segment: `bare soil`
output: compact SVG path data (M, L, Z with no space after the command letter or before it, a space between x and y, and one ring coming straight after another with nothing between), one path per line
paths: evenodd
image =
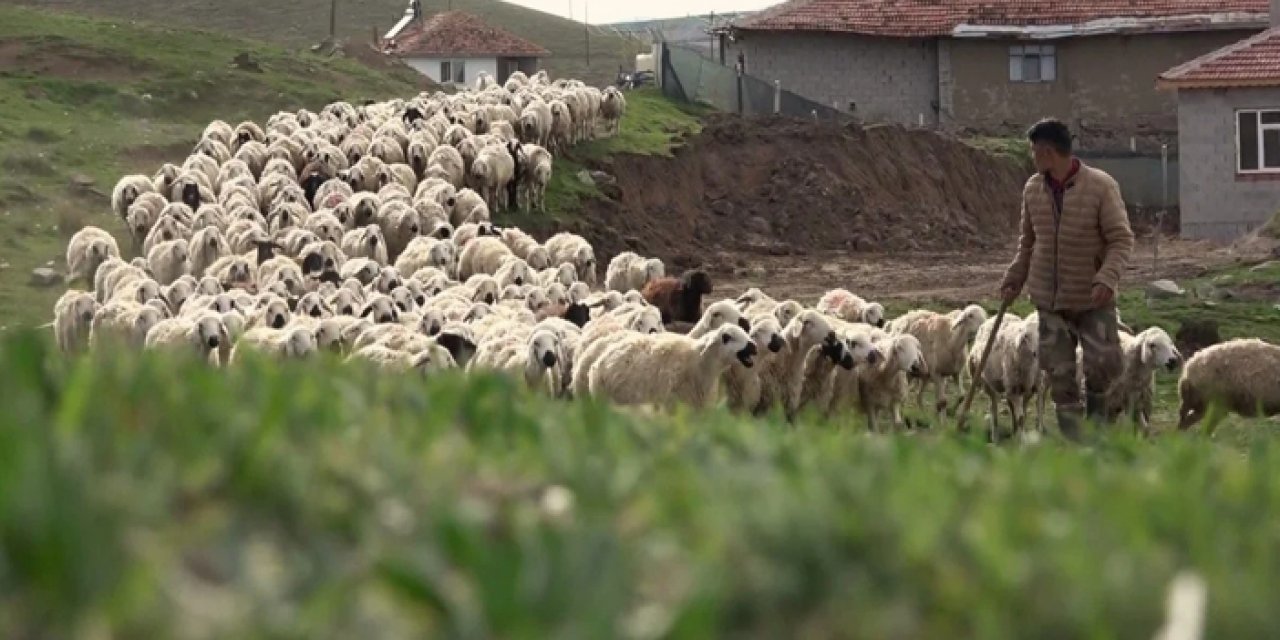
M136 61L122 61L112 56L72 43L43 41L39 43L26 42L14 39L0 40L0 72L23 72L35 75L74 79L92 78L98 81L106 82L130 80L145 68Z
M858 127L780 118L748 119L717 114L669 158L623 155L598 167L616 176L619 188L612 199L591 201L584 216L567 227L592 241L602 265L623 249L660 257L673 272L700 266L713 274L718 292L730 295L753 285L776 295L811 303L830 288L843 287L877 299L927 301L958 305L991 298L1014 251L1021 192L1030 168L989 155L947 135L893 126ZM1208 268L1238 262L1246 251L1208 244L1161 239L1159 267L1153 265L1153 239L1139 227L1140 240L1125 280L1134 287L1159 278L1183 279L1203 274Z

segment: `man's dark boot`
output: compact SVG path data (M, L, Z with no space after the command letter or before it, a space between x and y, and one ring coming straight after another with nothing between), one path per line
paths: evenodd
M1089 421L1093 423L1097 429L1108 425L1108 414L1105 394L1091 393L1086 393L1086 414Z
M1080 442L1082 439L1082 423L1084 416L1084 411L1078 408L1069 408L1067 409L1057 409L1056 413L1058 426L1060 432L1065 439L1074 442Z

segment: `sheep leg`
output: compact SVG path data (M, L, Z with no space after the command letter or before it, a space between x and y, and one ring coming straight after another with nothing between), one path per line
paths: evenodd
M946 385L947 387L948 378L944 376L936 376L935 406L936 412L940 415L946 410L947 404Z
M997 435L999 427L999 422L998 417L1000 410L1000 406L998 396L994 389L988 385L984 385L986 393L989 399L990 405L991 422L990 427L990 436L993 442L998 440Z
M1021 431L1023 424L1023 417L1021 414L1021 400L1011 395L1006 395L1006 403L1009 409L1011 415L1012 433L1016 434Z

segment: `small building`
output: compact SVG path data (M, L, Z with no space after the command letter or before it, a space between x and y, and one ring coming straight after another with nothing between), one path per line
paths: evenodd
M1177 93L1180 159L1181 234L1186 238L1230 240L1258 228L1280 211L1280 0L1272 0L1272 29L1210 53L1160 74L1157 86Z
M742 19L728 31L728 60L743 56L747 73L824 104L848 111L866 121L925 125L978 135L1015 136L1040 117L1056 116L1070 123L1088 149L1129 148L1131 136L1146 142L1148 152L1176 139L1176 105L1172 95L1158 91L1150 81L1164 70L1266 29L1268 0L1081 0L1050 2L1000 0L792 0Z
M411 21L395 33L387 33L386 50L438 84L459 86L473 84L483 71L503 83L517 70L532 75L538 71L540 58L550 57L551 52L506 30L486 23L478 17L461 11L452 11L437 14L423 20Z

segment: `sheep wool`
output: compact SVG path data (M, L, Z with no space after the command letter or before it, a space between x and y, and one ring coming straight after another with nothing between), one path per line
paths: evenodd
M55 316L53 324L56 341L60 349L65 353L77 353L87 349L93 318L99 306L93 295L87 292L78 290L69 290L56 301L54 309Z
M93 282L99 267L110 258L120 258L120 253L116 240L107 232L97 227L87 226L76 232L69 242L66 254L68 273L68 279L79 279L89 282Z
M1233 339L1198 351L1186 362L1178 387L1180 396L1179 429L1189 429L1203 420L1211 408L1217 406L1229 412L1248 417L1280 415L1280 347L1258 339Z
M892 335L907 334L915 336L920 343L923 357L929 366L929 378L920 381L917 397L917 404L924 409L924 394L930 384L934 385L937 411L941 412L947 407L946 382L953 379L959 386L959 377L968 360L969 344L987 319L986 311L975 304L965 308L942 314L926 310L912 311L887 324L886 330Z
M670 333L624 335L608 348L592 366L589 375L589 390L591 395L606 398L617 404L654 404L668 407L680 402L696 408L705 407L713 402L721 375L731 366L752 367L758 350L746 332L736 325L726 325L697 339Z

